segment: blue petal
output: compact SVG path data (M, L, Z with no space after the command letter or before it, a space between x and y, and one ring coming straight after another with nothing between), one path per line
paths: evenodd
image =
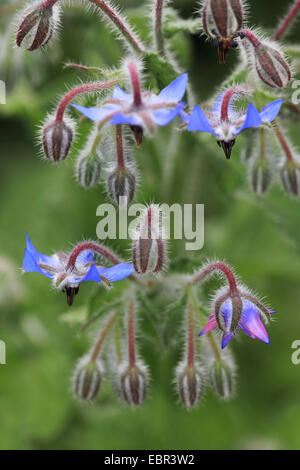
M243 311L242 316L240 322L240 327L246 334L252 338L260 340L268 344L269 340L268 334L264 325L260 317L259 311L255 305L251 302L244 300L243 303Z
M222 349L224 349L229 343L233 338L235 334L233 333L227 332L229 333L224 333L222 339Z
M178 77L173 81L159 93L158 97L160 101L165 102L173 102L175 103L180 101L183 97L185 93L186 87L187 85L188 75L189 74L185 73Z
M127 114L118 113L114 115L110 122L110 123L115 125L120 124L138 125L141 126L141 120L136 116L128 114Z
M89 249L82 251L79 255L77 259L78 262L84 264L91 263L94 261L95 257L94 252L91 250L87 250Z
M56 263L53 257L51 256L46 255L37 251L31 241L27 233L25 231L26 241L26 247L36 261L36 263L41 262L45 264L49 264L50 266L55 267Z
M279 99L270 103L264 107L260 113L260 116L263 122L269 122L269 123L275 119L282 105L283 101L283 99Z
M230 299L228 299L222 304L221 309L221 313L224 319L225 327L226 330L229 330L231 325L232 319L232 303Z
M121 280L129 276L135 272L135 271L132 264L122 263L121 263L109 268L104 268L98 269L99 273L110 281L112 282Z
M78 110L83 114L90 119L94 121L99 121L110 115L114 110L117 111L117 108L115 107L95 108L97 107L90 108L75 104L71 105Z
M214 134L214 132L206 116L202 110L196 105L194 108L189 120L188 125L188 130L191 131L198 131L210 133Z
M238 129L237 129L233 132L235 135L238 134L245 129L252 127L258 127L261 123L261 119L260 114L254 106L250 103L248 107L245 119L243 125Z
M100 283L101 282L101 278L99 274L98 270L95 265L94 266L93 264L87 273L83 278L80 278L72 280L69 281L69 284L78 284L82 282L92 281Z
M155 111L151 113L153 120L157 125L162 126L168 125L172 120L174 120L179 113L183 108L185 103L181 103L175 108L171 110L162 109Z
M42 270L38 264L32 253L26 248L25 249L24 253L23 266L23 270L27 272L36 272L45 276L49 278L53 278L53 275L49 273Z
M133 96L127 93L121 88L118 86L117 85L114 89L112 97L112 99L114 99L126 101L133 101Z

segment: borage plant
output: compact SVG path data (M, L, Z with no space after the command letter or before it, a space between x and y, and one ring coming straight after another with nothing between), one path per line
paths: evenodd
M65 94L54 111L46 118L41 130L41 142L45 157L57 165L66 159L73 147L77 128L84 116L95 122L84 147L76 157L75 172L78 183L87 189L94 186L105 176L107 194L117 207L122 196L132 203L137 193L137 167L132 151L135 143L140 148L139 155L143 152L143 140L157 135L158 127L172 126L171 140L191 138L199 149L199 158L205 158L201 149L203 144L212 146L216 141L229 160L238 135L244 150L253 190L260 195L267 191L277 170L286 192L296 196L300 193L300 160L285 130L294 117L299 116L299 109L292 100L293 76L299 69L300 49L296 46L280 44L300 9L300 0L295 1L271 37L260 28L252 28L248 21L249 9L243 0L202 0L197 14L188 19L182 19L172 7L172 2L161 0L149 1L152 21L150 43L145 43L120 11L111 2L99 0L85 0L86 5L93 7L114 31L125 47L125 59L113 69L104 70L91 65L73 64L69 65L94 77L93 81L81 82ZM132 249L131 263L125 263L109 250L96 242L84 242L76 246L71 253L58 253L52 256L42 255L34 249L29 239L24 259L23 270L37 272L51 278L54 286L66 292L68 303L72 304L81 282L94 281L110 288L112 281L124 279L125 288L117 299L104 303L95 311L90 311L84 330L100 319L100 332L89 353L80 360L74 378L75 392L80 398L90 400L97 396L104 376L110 376L121 398L134 407L144 402L149 383L149 371L139 354L136 338L139 326L136 318L150 312L155 338L160 340L161 347L171 343L175 333L184 345L183 357L176 368L175 379L179 399L188 408L196 406L200 401L207 380L219 397L226 399L234 394L236 368L232 353L228 351L228 344L240 330L250 337L269 343L269 337L265 327L274 312L238 281L228 265L218 260L206 263L192 275L175 274L174 262L167 271L166 241L162 233L159 205L151 204L141 215ZM178 33L204 34L217 47L219 63L224 65L231 49L235 49L238 66L205 104L193 106L194 96L186 72L174 57L173 40ZM49 43L61 23L61 0L28 3L20 15L16 38L16 44L33 52ZM226 281L217 291L209 308L197 286L217 271ZM183 319L183 336L173 329L173 322L178 326L178 311ZM86 105L85 94L93 98L93 106ZM250 140L251 153L245 151ZM105 266L106 259L114 266ZM223 335L220 342L218 332Z

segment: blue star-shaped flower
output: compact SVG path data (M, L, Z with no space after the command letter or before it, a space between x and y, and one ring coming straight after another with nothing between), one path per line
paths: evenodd
M38 252L33 245L29 237L26 232L26 238L27 242L24 254L23 265L23 270L27 272L36 272L52 279L53 286L66 292L68 304L72 305L74 296L78 293L80 283L88 281L93 281L99 283L103 281L106 284L124 279L134 273L134 269L132 264L124 263L117 264L108 268L101 267L94 259L94 254L92 250L85 250L80 253L76 261L75 267L67 268L69 256L65 253L61 252L56 253L50 256Z
M132 129L137 140L138 145L140 145L143 131L150 133L154 131L155 125L164 126L170 123L180 112L185 105L181 102L186 90L188 75L185 73L178 77L165 88L157 95L149 91L141 92L140 103L136 103L134 93L127 93L118 86L114 90L111 100L107 100L102 108L89 108L75 104L72 105L93 121L108 122L115 125L122 124L128 124Z
M269 339L268 334L262 320L265 317L255 304L248 300L243 299L243 305L242 314L238 326L235 331L231 331L230 327L232 322L232 301L229 299L222 304L220 311L224 326L222 342L222 348L225 348L235 335L239 329L240 329L250 337L256 339L258 339L268 344L269 344ZM206 325L199 335L200 336L218 327L218 323L214 314L212 314L209 319ZM274 310L269 310L269 315L275 312Z
M208 112L204 112L201 108L196 105L193 110L191 116L186 116L182 114L182 118L187 122L187 127L189 131L198 131L212 134L216 137L218 145L222 147L228 160L230 157L232 148L235 142L236 136L244 130L253 127L258 127L264 123L270 123L277 115L284 100L279 99L272 102L265 106L260 113L250 102L246 112L237 111L234 106L234 101L247 93L242 87L236 86L224 90L219 96L213 106L212 110Z

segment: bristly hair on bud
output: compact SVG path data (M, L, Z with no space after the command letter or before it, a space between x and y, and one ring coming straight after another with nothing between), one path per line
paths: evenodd
M165 237L162 211L158 205L152 204L141 213L134 231L132 231L130 235L133 240L132 247L132 261L136 272L141 275L146 274L151 272L156 274L161 272L165 267L167 263L167 245Z
M76 367L73 380L74 384L74 389L76 396L82 400L89 401L95 399L99 392L101 385L104 373L104 367L102 361L98 359L92 361L90 355L86 355L80 359Z
M200 4L200 13L202 20L203 29L206 35L214 40L218 48L218 53L219 63L223 64L226 62L226 58L230 50L238 46L237 38L239 37L239 32L245 25L245 15L246 13L245 2L241 0L202 0Z
M102 157L101 152L99 146L101 138L96 125L92 133L91 133L85 146L81 152L78 156L76 163L75 172L75 176L77 181L82 187L86 188L90 188L96 185L99 181L101 173L102 167Z
M48 44L48 43L59 27L61 8L55 4L57 0L46 0L42 2L39 0L27 7L23 11L20 16L20 17L16 40L16 44L20 47L27 49L29 51L33 51Z
M51 115L47 116L45 124L41 127L41 137L45 157L54 162L58 162L64 160L67 156L69 152L76 133L76 122L65 114L64 119L62 120L58 120L55 115Z
M133 407L140 406L145 401L149 378L148 369L142 360L138 358L136 339L136 300L132 298L128 301L127 308L127 312L125 318L125 326L126 334L124 352L124 360L118 368L116 376L116 383L118 392L121 398L128 404Z
M272 183L273 173L272 165L270 159L270 155L273 155L274 151L270 141L270 133L263 128L262 128L252 136L252 147L248 162L249 170L249 178L253 191L260 195L266 193ZM253 137L255 141L253 146Z
M280 46L277 42L262 38L258 31L248 29L241 31L240 38L248 44L246 48L254 71L260 80L270 87L275 88L284 88L291 79L292 75L291 67L290 67Z
M176 369L176 376L175 380L179 398L181 403L188 409L192 409L198 405L203 395L205 383L205 371L199 364L195 363L193 367L188 367L185 361L181 361L178 365Z

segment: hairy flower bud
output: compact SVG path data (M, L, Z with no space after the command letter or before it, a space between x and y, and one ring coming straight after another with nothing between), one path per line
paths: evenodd
M268 190L272 180L272 174L269 162L267 158L257 158L252 162L250 172L250 179L253 190L258 194L263 194Z
M100 389L103 376L104 370L103 366L100 360L91 360L89 356L84 356L79 362L76 368L74 379L74 390L76 394L80 399L85 400L93 400L97 395Z
M243 27L244 19L244 11L243 2L240 0L204 0L201 13L203 28L206 34L217 41L219 60L220 63L225 63L226 57L231 48L235 48L239 44L234 40L238 35L239 30Z
M256 48L254 52L255 62L255 68L258 75L261 80L267 85L274 88L281 88L285 87L291 78L291 71L289 66L284 56L281 51L274 48L263 43L260 47Z
M81 186L85 188L90 188L96 185L99 180L102 168L102 164L99 156L97 152L91 153L87 153L83 152L78 158L76 165L76 179Z
M49 159L56 162L64 160L67 156L70 150L72 142L74 138L75 134L75 125L72 119L66 119L62 121L54 119L49 119L43 127L42 130L42 143L45 155Z
M121 168L117 167L114 171L109 174L107 180L107 190L109 195L113 202L119 205L119 197L127 197L127 202L131 203L133 199L135 194L136 184L136 178L132 170L130 170L126 167L127 168Z
M150 272L159 273L163 268L166 261L166 243L163 239L162 218L162 214L158 206L152 205L141 214L140 220L134 237L132 248L132 261L136 272L140 274L145 274Z
M231 398L234 392L235 384L234 371L232 366L229 361L223 360L216 360L212 365L210 371L210 379L211 385L216 395L225 400Z
M31 51L35 50L47 44L53 35L59 24L60 8L56 5L45 6L45 2L41 3L34 6L35 7L26 8L21 17L21 21L18 30L16 40L17 45Z
M300 165L298 161L294 159L294 160L290 161L286 161L282 167L280 172L283 185L286 192L294 196L300 196Z
M145 401L148 383L148 374L146 366L140 361L136 361L138 362L132 367L128 366L128 363L121 365L118 374L118 389L123 400L127 402L130 406L139 406Z
M180 400L186 408L191 408L196 407L203 395L205 380L204 374L199 366L195 365L192 367L188 367L185 361L179 363L176 370L176 384Z

